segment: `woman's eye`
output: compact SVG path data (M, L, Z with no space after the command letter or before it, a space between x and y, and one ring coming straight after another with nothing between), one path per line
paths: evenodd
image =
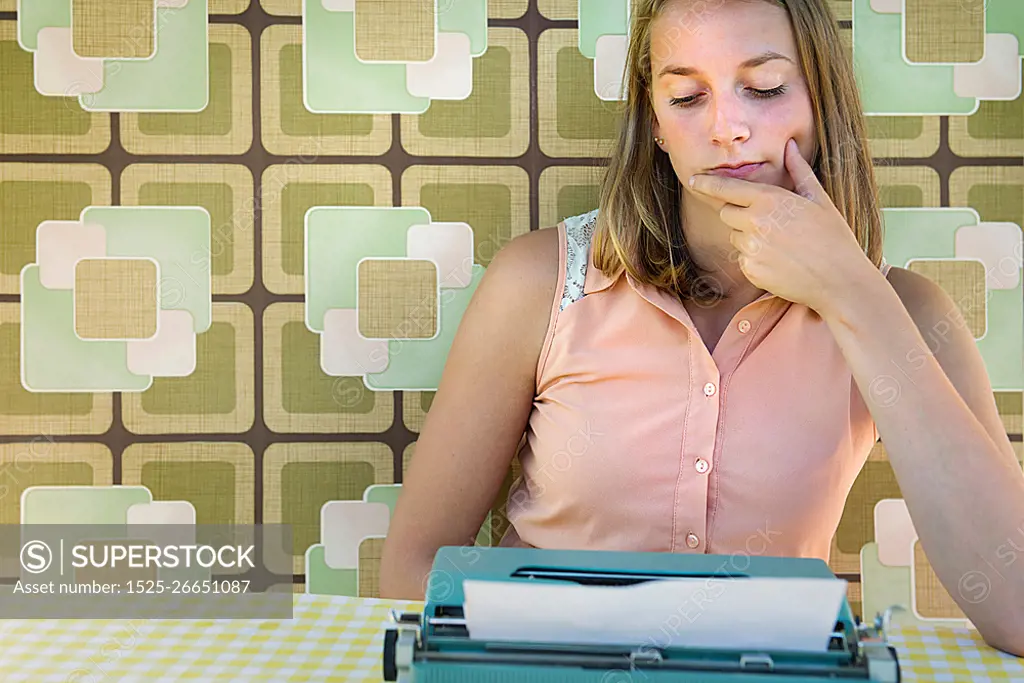
M765 90L748 88L753 97L760 99L770 99L778 96L782 94L786 91L786 86L783 84L775 88ZM680 98L673 98L669 101L672 106L680 106L684 107L693 106L701 94Z
M750 89L754 96L763 99L769 99L780 95L786 91L786 86L783 84L774 88L766 90Z
M699 96L692 96L681 98L672 98L669 103L673 106L690 106L695 100Z

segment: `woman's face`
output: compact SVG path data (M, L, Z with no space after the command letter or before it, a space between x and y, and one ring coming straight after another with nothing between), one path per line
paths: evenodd
M651 26L652 99L655 117L654 135L665 139L660 149L667 153L684 189L689 192L686 182L694 173L705 173L722 164L761 162L761 166L746 170L745 180L775 185L791 190L796 188L785 165L785 144L794 137L805 160L812 160L816 146L810 97L798 61L796 46L787 11L768 2L727 0L679 0L669 4ZM692 193L688 196L719 207L723 201Z

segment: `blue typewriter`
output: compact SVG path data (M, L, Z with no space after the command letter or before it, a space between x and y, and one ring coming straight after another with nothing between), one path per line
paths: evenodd
M804 683L850 681L897 683L902 679L896 650L887 644L888 612L867 625L854 618L846 598L846 583L835 576L825 562L816 559L685 554L472 547L442 547L436 554L422 612L393 612L384 634L383 680L404 683L672 683ZM701 608L683 620L678 617L682 597Z

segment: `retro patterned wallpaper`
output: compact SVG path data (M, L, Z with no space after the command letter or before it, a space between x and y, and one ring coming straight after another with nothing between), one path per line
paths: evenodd
M596 207L596 183L614 129L628 9L624 0L0 0L0 523L70 520L293 524L292 571L273 578L284 589L374 596L381 541L461 313L495 252L512 237ZM886 214L886 258L937 280L960 302L985 358L1009 436L1020 447L1024 388L1021 257L1024 219L1024 4L1017 0L829 0L857 67ZM871 614L896 601L913 606L914 619L963 619L922 555L880 443L856 483L834 542L832 569L851 581L853 609ZM504 530L501 494L477 541L492 544Z

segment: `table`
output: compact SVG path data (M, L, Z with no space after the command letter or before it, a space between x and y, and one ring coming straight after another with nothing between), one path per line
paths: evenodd
M295 594L293 620L0 620L0 679L5 683L106 683L110 681L170 682L182 681L381 681L382 636L390 609L422 612L422 602ZM1024 661L986 646L975 632L964 629L936 628L905 628L889 636L899 653L906 681L1024 681Z

